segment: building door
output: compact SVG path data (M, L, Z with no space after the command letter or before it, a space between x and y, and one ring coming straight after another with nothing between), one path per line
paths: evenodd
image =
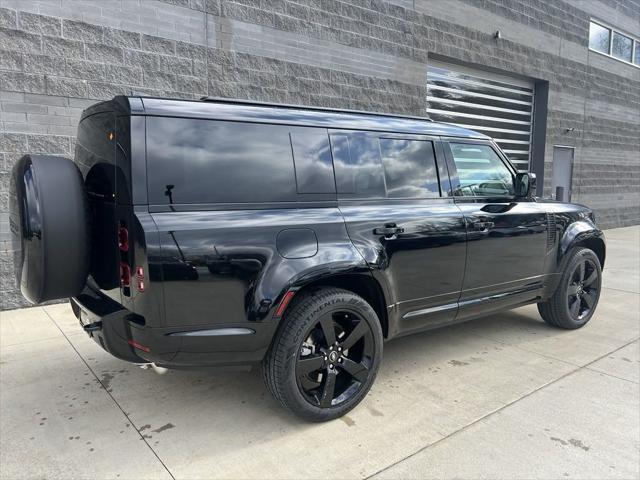
M553 153L552 178L552 192L556 200L569 202L571 199L572 177L574 154L574 147L564 146L553 146Z
M435 121L449 123L474 130L492 137L519 171L528 171L530 164L534 95L534 85L531 81L507 75L502 75L461 66L433 61L428 64L427 81L427 114Z

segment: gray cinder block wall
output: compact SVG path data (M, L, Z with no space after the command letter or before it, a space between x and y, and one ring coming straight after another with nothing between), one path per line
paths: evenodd
M11 167L23 152L72 155L77 122L82 109L99 100L134 92L167 97L196 98L205 95L425 115L426 67L429 58L446 59L496 69L548 82L549 91L545 159L549 179L553 144L576 146L573 200L593 206L602 227L640 224L640 69L588 51L588 28L591 15L640 38L640 4L635 0L393 0L235 0L0 0L0 310L25 304L14 287L11 248L8 241L8 185ZM499 29L503 38L495 40L492 34Z

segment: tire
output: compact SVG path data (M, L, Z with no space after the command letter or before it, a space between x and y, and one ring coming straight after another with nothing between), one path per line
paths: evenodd
M263 362L263 373L266 385L274 397L284 408L303 419L313 422L328 421L342 416L352 409L366 396L376 377L382 356L383 337L380 322L373 308L363 299L354 293L336 288L322 288L313 292L303 293L287 311L270 349Z
M88 205L81 173L72 161L62 157L38 155L24 155L14 167L10 187L10 225L14 252L14 264L18 283L24 297L32 303L75 296L81 292L88 276L90 247Z
M570 252L559 283L552 297L546 301L538 303L538 310L544 321L550 325L565 329L576 329L582 327L590 320L594 313L598 303L601 290L602 274L600 262L596 254L590 249L577 247Z

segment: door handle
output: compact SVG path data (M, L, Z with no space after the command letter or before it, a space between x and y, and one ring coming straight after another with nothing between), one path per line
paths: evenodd
M376 235L382 235L386 237L391 237L396 234L404 232L404 229L395 225L397 224L385 224L385 227L380 227L374 228L373 233Z
M477 230L486 230L494 227L494 222L488 221L481 221L473 223L473 227Z

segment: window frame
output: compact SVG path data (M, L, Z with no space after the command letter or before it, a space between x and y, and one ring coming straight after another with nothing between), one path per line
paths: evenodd
M333 129L329 128L328 132L334 165L334 177L336 181L336 193L339 200L346 201L365 201L403 203L415 201L419 202L432 200L436 201L451 198L446 194L451 188L447 159L439 136L388 132L377 132L365 130L355 130ZM420 141L432 142L439 192L439 196L429 197L389 197L386 182L386 175L380 142L382 139L393 140ZM333 136L348 136L353 135L363 135L376 138L384 187L383 196L360 196L355 193L348 193L340 192L338 188L338 171L335 166L335 156L333 152L333 144L331 140Z
M640 68L640 64L635 62L640 62L640 59L636 58L636 47L640 42L640 37L628 33L620 29L614 27L602 21L590 18L589 23L589 36L591 29L591 24L595 24L610 31L608 49L607 53L591 48L589 41L587 45L588 50L631 66L638 68ZM632 40L631 49L631 62L617 57L612 54L613 44L613 38L616 33Z
M451 188L446 192L448 198L461 201L501 201L518 199L518 201L526 200L514 195L487 195L481 196L455 195L453 190L454 186L460 184L458 173L450 143L464 143L472 145L481 145L490 147L510 172L515 190L515 181L518 171L496 144L491 140L463 138L448 137L442 139L442 143L445 153L450 179L450 184Z

